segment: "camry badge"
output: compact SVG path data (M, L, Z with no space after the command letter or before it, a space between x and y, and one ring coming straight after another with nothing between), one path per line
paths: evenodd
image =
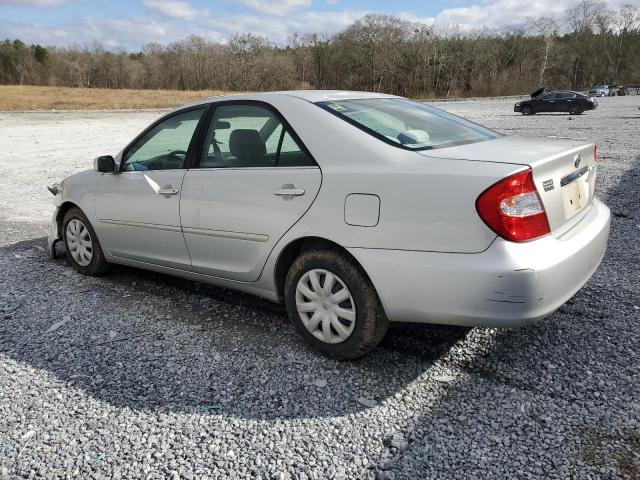
M577 168L578 168L581 162L581 155L579 154L577 154L574 161L574 167Z

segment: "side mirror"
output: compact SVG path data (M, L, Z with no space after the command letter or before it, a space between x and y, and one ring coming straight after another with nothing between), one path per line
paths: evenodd
M116 171L116 166L114 158L110 155L107 155L98 157L94 160L94 169L99 172L108 173L112 173Z

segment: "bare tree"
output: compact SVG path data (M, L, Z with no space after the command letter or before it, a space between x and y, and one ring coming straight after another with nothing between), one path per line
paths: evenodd
M168 45L150 44L135 52L107 49L98 44L55 48L8 40L0 42L0 83L42 84L115 88L261 90L300 88L329 88L380 91L414 97L518 94L546 84L556 87L587 88L594 82L610 81L636 83L640 80L640 13L637 5L624 5L616 12L610 12L601 1L584 0L567 10L562 24L555 18L528 19L527 23L502 29L465 30L455 25L432 26L384 15L367 15L335 35L305 34L292 36L284 46L266 38L249 34L233 35L227 43L217 43L193 36Z
M598 17L602 15L607 10L607 6L605 2L600 0L581 0L580 2L569 8L565 11L566 20L573 32L579 35L583 35L587 33L593 33Z
M541 56L538 85L540 87L544 86L545 73L551 66L551 59L553 56L553 47L558 35L559 26L557 21L553 18L549 17L541 17L536 19L532 18L528 19L528 25L533 34L540 37L544 40L544 47Z

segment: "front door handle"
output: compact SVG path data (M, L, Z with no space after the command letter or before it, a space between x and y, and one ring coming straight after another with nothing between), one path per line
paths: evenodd
M179 193L179 190L174 188L169 185L168 185L163 188L158 189L157 192L160 195L165 195L169 196L171 195L175 195Z
M283 188L278 189L274 191L274 195L285 197L300 196L304 195L305 194L305 190L300 188L296 188L292 186L291 187L287 186L283 186Z

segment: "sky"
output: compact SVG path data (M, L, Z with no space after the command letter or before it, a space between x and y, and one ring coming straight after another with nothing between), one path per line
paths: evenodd
M196 34L212 41L224 42L235 33L251 33L264 36L283 44L292 33L335 33L368 13L390 14L409 20L437 26L457 25L464 29L481 28L497 28L520 23L530 16L562 16L565 9L577 0L361 0L108 0L0 0L0 38L18 38L27 43L62 46L87 45L97 41L107 48L134 51L151 42L167 44ZM615 9L621 2L639 4L640 0L608 0L610 7Z

